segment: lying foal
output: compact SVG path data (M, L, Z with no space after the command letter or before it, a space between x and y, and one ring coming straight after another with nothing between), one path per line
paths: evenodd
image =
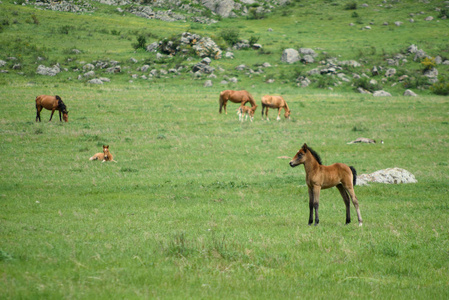
M118 162L114 160L113 161L113 156L109 151L109 145L103 145L103 152L101 153L97 153L88 160L102 160L102 162L108 161L112 161L116 163Z

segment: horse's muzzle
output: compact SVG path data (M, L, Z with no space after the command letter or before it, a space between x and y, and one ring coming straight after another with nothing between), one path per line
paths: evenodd
M292 168L298 166L293 163L293 162L289 162L289 164Z

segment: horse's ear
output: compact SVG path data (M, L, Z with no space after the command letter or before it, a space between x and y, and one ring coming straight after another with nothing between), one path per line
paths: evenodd
M304 145L303 144L302 148L306 153L308 149L308 147L306 143L305 142Z

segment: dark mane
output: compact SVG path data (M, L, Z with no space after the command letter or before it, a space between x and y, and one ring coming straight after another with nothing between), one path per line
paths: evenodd
M61 99L60 97L58 100L58 107L60 111L66 113L67 111L66 105L65 105Z
M313 156L317 161L320 165L322 165L322 161L321 158L318 153L311 148L309 147L306 148L310 151Z

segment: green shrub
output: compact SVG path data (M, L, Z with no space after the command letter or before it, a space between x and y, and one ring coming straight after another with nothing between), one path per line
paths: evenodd
M371 92L372 92L383 89L382 88L382 87L379 83L375 83L375 84L371 82L370 78L362 77L354 81L354 85L356 89L360 87Z
M34 14L32 14L31 17L33 21L33 22L35 25L39 25L39 21L36 15Z
M357 3L355 2L350 2L346 4L344 8L346 10L353 10L357 9Z
M449 9L447 8L442 8L439 13L438 18L448 18L449 16Z
M424 71L429 70L430 70L436 66L435 59L436 58L430 58L430 59L426 57L421 62L422 65L424 69Z
M228 29L223 29L220 33L220 37L230 46L232 47L234 45L238 42L239 42L239 30L234 28L226 28Z
M265 13L261 11L260 11L256 8L252 7L251 9L250 7L249 13L247 18L249 19L258 20L256 19L261 19L265 18Z
M132 46L135 50L140 49L140 48L145 49L146 45L146 39L144 35L139 35L137 38L137 42L132 44Z
M64 34L69 34L69 32L72 28L72 27L68 25L64 25L59 28L59 33Z
M432 92L433 93L437 95L445 95L445 96L449 95L449 79L446 78L448 77L443 76L439 76L438 81L439 79L439 81L431 86L430 89Z
M252 36L251 36L249 40L249 44L252 45L256 44L258 42L259 38L260 37Z

